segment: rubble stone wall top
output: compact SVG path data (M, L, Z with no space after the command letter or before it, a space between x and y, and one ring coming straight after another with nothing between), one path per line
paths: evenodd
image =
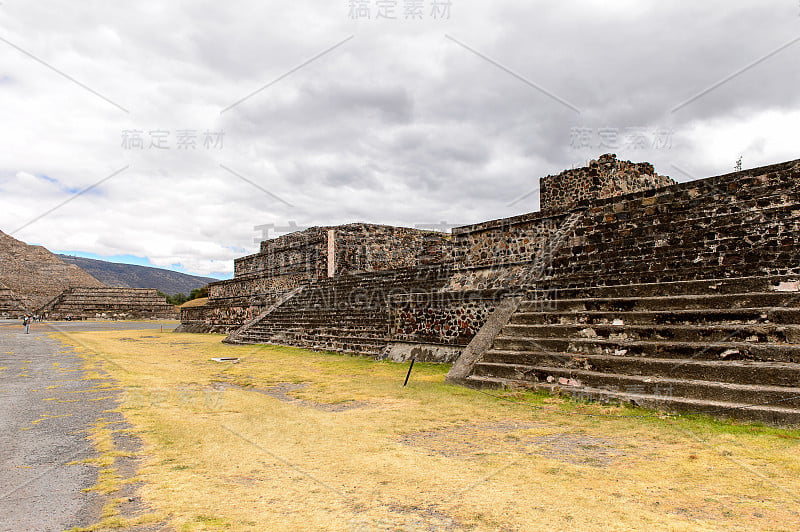
M652 164L646 162L634 163L617 159L615 154L606 154L590 162L587 167L567 170L558 174L544 177L540 180L540 207L542 211L562 211L582 202L613 197L639 191L658 188L675 184L671 178L657 174Z

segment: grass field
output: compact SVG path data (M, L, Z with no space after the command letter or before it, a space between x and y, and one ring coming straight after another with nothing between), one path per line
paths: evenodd
M107 373L117 382L122 402L119 409L144 443L146 459L135 479L147 507L137 522L165 522L176 530L537 530L541 529L800 530L800 432L691 417L674 417L626 407L578 403L562 399L514 391L484 393L444 383L447 366L416 364L407 387L401 387L408 365L273 346L229 346L220 343L222 336L161 333L150 331L62 333L56 337L77 347L89 368ZM120 482L106 459L98 488L112 495ZM115 453L108 430L99 426L93 436L104 457ZM109 505L102 527L131 525ZM214 362L212 357L240 357L239 364Z

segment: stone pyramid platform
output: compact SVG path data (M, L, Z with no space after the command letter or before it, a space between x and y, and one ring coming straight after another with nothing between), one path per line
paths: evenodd
M159 296L155 289L130 288L68 288L37 311L41 314L46 314L48 319L55 320L68 318L73 319L105 318L118 319L174 319L178 316L174 307L166 302L165 298Z

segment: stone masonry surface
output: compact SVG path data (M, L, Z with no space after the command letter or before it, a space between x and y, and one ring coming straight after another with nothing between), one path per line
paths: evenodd
M614 197L629 193L672 185L675 181L665 176L658 175L650 163L635 163L617 160L615 154L606 154L589 163L589 167L567 170L559 174L543 177L540 182L540 203L542 211L560 211L585 201Z
M49 319L63 319L67 317L83 319L90 318L138 319L173 319L178 317L174 307L166 302L165 298L159 295L155 289L126 288L105 288L71 288L67 289L38 310L39 314L46 314Z
M382 239L369 240L370 227L361 225L325 228L262 244L262 250L288 247L287 258L250 257L231 283L217 283L218 311L238 313L234 321L251 320L227 339L234 343L271 343L406 359L413 353L471 353L458 382L476 386L514 386L536 387L605 400L627 400L660 409L730 415L777 424L800 422L800 345L800 235L800 160L679 184L656 174L650 164L620 161L608 154L586 167L543 179L543 211L454 229L452 236L435 239L402 233L405 240L385 237L391 230L376 231ZM257 315L252 297L276 303ZM214 310L212 297L204 310L187 310L187 315ZM391 247L407 241L400 255ZM502 308L503 322L491 318Z

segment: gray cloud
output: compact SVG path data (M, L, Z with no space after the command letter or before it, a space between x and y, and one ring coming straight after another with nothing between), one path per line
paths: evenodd
M255 224L333 224L360 220L409 226L442 222L469 223L536 210L537 194L508 205L537 186L538 179L612 150L625 159L653 161L658 171L686 181L678 167L697 177L729 172L740 154L746 167L798 158L794 131L800 112L799 42L761 61L768 54L800 35L800 8L791 0L721 2L585 1L555 4L454 0L449 21L398 21L349 20L346 4L317 1L166 4L150 0L128 5L95 1L73 4L53 1L4 4L0 35L127 109L127 114L1 42L0 111L5 119L0 154L0 229L11 230L126 164L130 169L31 225L15 236L53 249L146 256L159 265L179 264L195 273L230 273L234 257L255 249ZM168 130L174 143L178 130L224 130L224 145L217 149L128 150L121 146L123 130ZM634 146L623 141L631 128L670 131L670 147ZM602 127L619 132L617 146L602 146L596 135ZM674 112L670 110L749 65L753 66ZM350 35L355 37L290 75L286 73ZM584 128L594 135L589 147L574 145L574 128ZM279 81L221 115L220 110L285 74ZM579 114L523 81L520 77L581 109ZM498 63L502 69L445 37L445 33ZM220 164L237 171L246 181L220 168Z

